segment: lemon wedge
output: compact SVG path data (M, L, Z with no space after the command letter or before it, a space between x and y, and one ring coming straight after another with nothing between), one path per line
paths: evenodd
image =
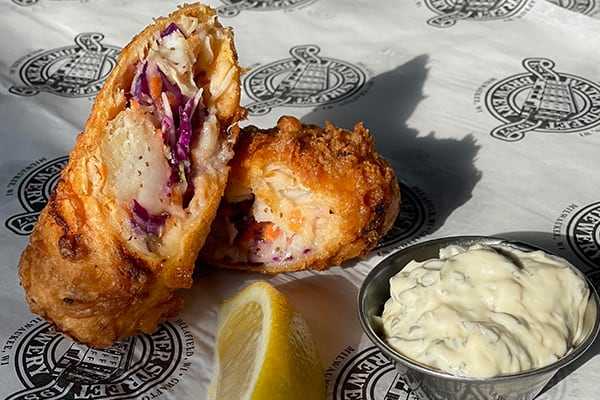
M325 389L324 374L315 344L305 321L298 313L293 310L284 295L266 282L257 282L244 289L224 304L219 317L219 328L217 333L215 374L209 390L209 398L216 400L325 400Z

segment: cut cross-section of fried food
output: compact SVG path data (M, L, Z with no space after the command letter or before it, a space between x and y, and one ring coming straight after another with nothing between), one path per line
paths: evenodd
M250 127L243 129L238 143L226 192L205 247L201 253L202 260L219 266L271 273L309 268L321 269L367 253L391 227L398 213L400 192L393 170L375 151L372 137L360 122L351 133L327 123L324 129L311 125L303 125L294 117L281 117L276 128L266 130Z
M133 39L122 52L117 64L97 97L84 131L79 137L55 192L42 213L20 262L20 278L32 311L53 322L59 329L79 341L96 346L107 346L117 339L141 332L152 332L160 321L176 313L182 304L174 290L191 286L194 261L206 237L226 185L229 170L228 165L238 133L236 122L244 115L240 105L240 73L231 30L220 25L213 10L200 4L183 6L167 17L158 19Z

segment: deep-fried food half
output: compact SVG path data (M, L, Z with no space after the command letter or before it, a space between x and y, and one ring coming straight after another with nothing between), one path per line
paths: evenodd
M358 123L352 132L337 128L328 122L323 130L315 125L303 125L294 117L281 117L275 129L261 130L253 126L243 129L238 142L226 191L205 246L201 252L201 258L206 262L224 267L272 273L310 268L321 269L367 253L391 227L398 213L400 196L399 189L393 170L375 151L372 137L362 123Z
M31 310L52 322L62 331L79 341L94 346L106 346L118 339L140 332L152 332L160 321L176 313L181 308L181 300L173 291L191 286L194 261L204 242L226 185L229 161L233 155L233 146L239 131L235 123L244 113L239 106L240 90L240 74L231 30L221 27L213 10L203 5L194 4L182 7L166 18L160 18L133 39L122 52L116 66L97 97L84 131L79 137L55 191L40 218L20 261L20 276Z

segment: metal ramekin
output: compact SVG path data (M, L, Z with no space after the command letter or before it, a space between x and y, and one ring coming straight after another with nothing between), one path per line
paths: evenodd
M389 279L401 270L412 260L422 261L439 257L439 249L451 245L469 246L477 243L494 246L509 246L522 251L541 250L528 244L498 238L477 236L459 236L437 239L417 244L401 250L384 259L370 271L362 285L359 294L359 311L361 324L368 337L387 357L394 361L397 369L411 388L424 400L531 400L538 394L559 369L574 361L588 349L598 335L600 319L598 315L600 300L596 291L586 278L591 294L589 304L584 317L584 327L588 332L585 340L564 357L547 366L515 374L482 379L460 377L434 369L405 357L386 344L381 333L381 327L373 317L381 315L384 304L389 298ZM571 267L582 277L582 273L574 267Z

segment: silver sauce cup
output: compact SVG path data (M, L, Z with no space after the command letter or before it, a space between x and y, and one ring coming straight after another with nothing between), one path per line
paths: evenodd
M476 244L482 244L492 246L507 246L523 251L535 251L540 249L527 244L490 237L474 236L461 236L437 239L417 244L398 251L383 260L371 270L362 284L359 294L359 311L361 324L368 337L385 355L395 363L397 369L411 389L423 400L529 400L535 398L558 370L574 361L588 349L598 335L600 318L599 311L600 300L594 286L572 265L573 270L587 281L590 291L590 300L584 316L585 339L569 353L557 361L547 366L514 374L487 378L471 378L456 376L427 366L404 356L384 342L382 328L376 317L380 317L385 303L390 297L389 279L400 271L412 260L422 261L438 257L440 249L450 245L457 245L465 247Z

